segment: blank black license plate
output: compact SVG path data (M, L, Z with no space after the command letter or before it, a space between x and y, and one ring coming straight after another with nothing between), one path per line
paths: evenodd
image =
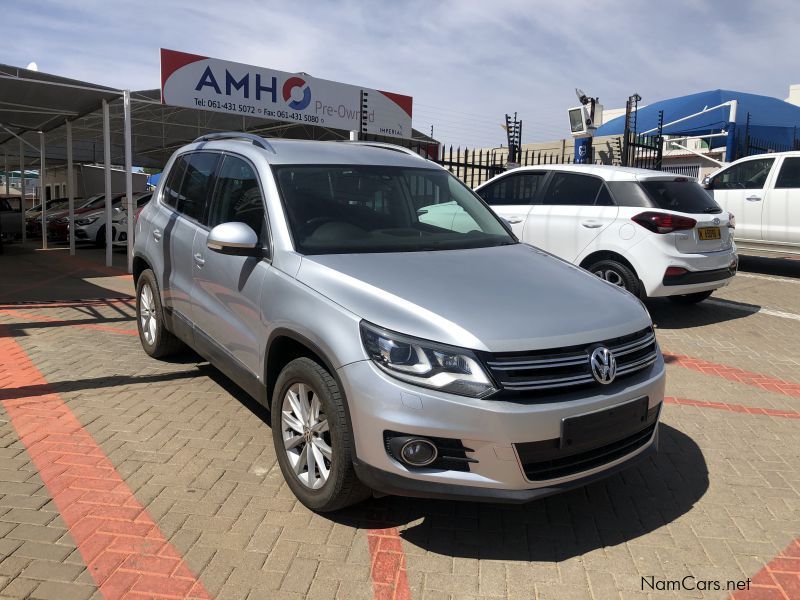
M648 398L644 397L624 404L588 414L563 419L560 447L565 450L578 450L586 448L595 448L629 436L643 429L646 424L649 402Z

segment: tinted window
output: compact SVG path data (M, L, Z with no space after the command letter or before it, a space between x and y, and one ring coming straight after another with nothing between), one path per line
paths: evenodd
M481 189L478 193L489 205L526 205L534 203L539 188L546 174L545 172L526 172L506 176L491 184Z
M657 208L686 213L709 213L713 214L722 212L720 207L708 193L693 179L679 178L674 180L652 180L640 182L628 181L607 182L618 205L651 208Z
M180 156L174 163L165 182L164 190L162 198L164 203L174 208L177 206L178 197L181 184L186 168L187 162L185 156Z
M606 185L602 185L598 194L595 201L595 206L614 206L615 204L613 199Z
M493 246L516 243L500 221L470 190L446 171L439 169L411 169L398 167L357 165L313 166L286 165L274 168L296 250L308 254L414 251L429 251Z
M733 166L713 178L713 189L725 190L726 189L763 189L771 168L774 162L774 158L749 160Z
M784 160L775 185L776 188L800 188L800 157L787 157Z
M592 176L563 172L555 172L543 199L543 204L548 205L593 205L603 183L601 179Z
M237 157L228 155L224 158L222 165L217 176L217 181L209 219L209 226L213 227L224 222L241 222L250 226L261 237L265 225L263 200L256 173L249 163Z
M202 223L204 219L206 204L213 186L215 170L220 158L220 154L203 152L196 152L188 155L186 170L182 181L178 198L177 210L184 215Z

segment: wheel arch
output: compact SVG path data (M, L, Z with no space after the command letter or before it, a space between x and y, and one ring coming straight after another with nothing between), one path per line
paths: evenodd
M640 279L637 270L631 262L624 256L614 251L606 250L599 250L592 253L583 258L579 265L581 268L586 269L592 264L601 260L613 260L622 263L632 271L636 275L637 279Z
M355 437L353 433L352 421L348 398L333 362L317 344L302 334L288 328L278 328L271 333L268 339L265 351L264 368L264 380L265 406L270 409L276 381L280 373L287 364L297 358L305 357L318 362L327 370L338 386L345 408L346 421L350 436L355 446ZM357 458L357 452L354 445L354 458Z
M140 255L136 254L133 258L132 273L134 286L137 286L138 279L142 272L148 269L152 269L151 265L149 264L147 260Z
M580 267L588 271L592 264L602 260L612 260L620 263L630 269L637 281L638 285L638 296L642 299L646 299L646 292L645 285L640 276L638 271L631 261L621 254L617 252L609 250L599 250L591 253L584 257L579 264Z

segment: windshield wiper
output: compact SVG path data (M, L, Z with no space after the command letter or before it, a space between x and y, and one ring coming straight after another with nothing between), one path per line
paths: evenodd
M718 207L706 207L703 212L706 213L710 213L714 214L721 213L722 209Z

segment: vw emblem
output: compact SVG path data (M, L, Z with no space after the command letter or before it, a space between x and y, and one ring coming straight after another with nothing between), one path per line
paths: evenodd
M604 384L609 384L614 381L616 374L616 360L612 352L608 348L600 346L594 349L590 357L590 365L592 373L597 382Z
M714 225L719 225L721 221L720 220L719 218L714 218L713 221Z

